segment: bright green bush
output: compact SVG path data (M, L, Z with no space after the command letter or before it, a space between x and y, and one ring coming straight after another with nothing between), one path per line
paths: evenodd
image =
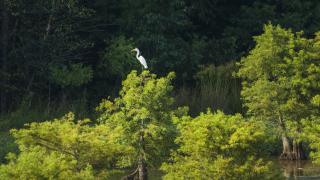
M167 173L163 179L259 179L268 178L270 162L266 162L259 158L265 154L261 146L266 140L266 128L264 124L259 122L247 121L240 115L226 115L219 111L215 113L208 112L195 118L185 117L176 120L180 133L175 142L180 145L179 150L172 152L172 162L164 163L162 169Z
M41 147L37 146L21 152L18 157L13 154L9 154L8 159L10 162L6 165L1 165L0 170L0 179L9 180L13 180L18 179L22 180L37 179L67 179L76 180L80 179L87 180L93 180L94 178L92 168L89 164L86 166L78 170L77 161L70 156L54 151L49 151Z
M113 100L114 101L104 99L97 109L101 112L99 119L100 122L105 123L108 127L115 128L121 128L125 132L122 141L127 145L134 148L135 156L131 157L137 162L139 156L142 154L149 165L155 166L162 163L164 159L168 158L169 154L171 148L175 147L174 142L173 143L176 133L176 129L172 122L172 118L176 116L181 116L186 114L186 110L183 108L174 108L174 98L171 96L173 88L171 83L175 73L170 73L165 77L158 77L148 71L143 71L140 75L136 71L132 71L123 82L123 86L119 97ZM144 139L141 143L141 133Z
M314 117L312 121L308 120L303 121L304 127L303 139L307 140L311 149L310 156L314 163L319 164L320 164L320 119L319 117L317 118Z
M92 179L100 174L108 174L104 172L130 162L129 154L133 153L131 148L121 142L123 131L120 127L116 128L111 128L105 125L101 125L89 126L89 119L75 121L74 114L70 113L60 119L39 123L32 123L26 126L24 129L11 131L19 147L20 155L9 154L8 157L9 164L1 165L0 172L0 179L88 179Z

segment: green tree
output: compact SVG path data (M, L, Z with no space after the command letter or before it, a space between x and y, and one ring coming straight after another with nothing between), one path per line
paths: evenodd
M266 127L261 121L257 122L245 120L240 114L234 115L226 115L220 111L213 113L209 111L206 113L201 113L200 116L193 118L187 116L175 119L179 131L179 135L175 142L181 146L172 153L172 160L168 163L164 163L162 168L166 173L163 179L260 179L267 178L270 163L267 163L260 158L263 156L263 146L260 146L267 141Z
M182 108L175 109L173 105L174 100L171 96L173 87L171 83L175 73L170 73L165 77L157 78L155 74L152 74L148 71L144 71L138 75L136 71L132 71L123 82L123 86L120 92L120 96L112 101L108 100L104 100L97 109L102 112L99 120L111 128L120 128L124 130L124 137L123 141L130 147L134 147L134 152L132 165L136 165L139 167L130 175L126 177L129 178L136 176L140 179L147 179L147 166L158 166L163 160L169 156L169 150L174 147L174 143L175 129L172 123L172 117L185 114L186 110Z
M69 113L60 119L39 123L32 123L23 129L17 130L12 130L12 134L16 138L16 142L19 146L20 154L16 155L12 154L8 154L8 164L1 165L0 170L0 178L3 179L89 179L94 179L94 177L105 176L114 168L123 166L130 163L130 159L133 149L121 142L124 129L120 127L114 128L109 127L103 124L94 126L87 124L91 121L87 119L76 121L73 114Z
M302 37L302 33L293 33L289 30L284 29L279 26L265 25L263 35L255 37L256 44L255 48L251 50L249 55L241 60L238 76L243 78L243 88L241 93L246 107L248 108L248 114L263 120L268 120L277 124L282 135L283 147L283 151L280 157L284 159L304 159L305 155L302 148L302 143L299 139L302 128L301 119L307 119L320 110L312 102L320 90L320 76L319 78L320 67L319 34L317 34L315 39L307 39Z

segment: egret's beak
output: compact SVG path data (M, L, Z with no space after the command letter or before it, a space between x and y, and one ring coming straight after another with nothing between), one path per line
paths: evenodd
M132 49L131 52L136 51L135 49Z

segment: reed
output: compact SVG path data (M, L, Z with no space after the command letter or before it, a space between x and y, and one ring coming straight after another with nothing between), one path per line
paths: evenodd
M218 66L211 65L207 66L202 66L199 71L195 76L196 83L195 87L188 87L184 86L180 88L176 91L176 101L177 105L185 105L189 106L191 115L195 115L206 110L208 108L215 110L219 109L231 114L239 112L240 113L242 112L242 108L240 92L241 90L241 81L233 76L233 72L236 70L236 66L234 62L232 62L227 64Z

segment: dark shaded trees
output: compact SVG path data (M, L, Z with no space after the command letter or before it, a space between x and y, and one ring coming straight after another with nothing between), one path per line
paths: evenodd
M0 72L0 113L5 113L7 110L7 96L8 86L7 82L8 76L7 70L8 58L8 49L9 29L9 20L7 0L1 0L0 4L1 14L1 39L0 37L1 45L1 50L0 57L1 61Z
M314 0L277 1L273 0L262 1L216 0L212 1L206 0L197 1L185 0L163 1L153 1L139 0L135 1L123 0L118 1L112 0L108 1L100 0L89 1L85 0L52 0L44 2L36 0L26 2L19 0L7 1L6 11L2 11L1 22L1 30L2 43L7 41L6 46L2 45L1 52L1 103L8 102L6 109L11 112L24 106L28 108L38 104L46 108L49 113L56 107L64 108L57 104L80 104L84 102L81 111L92 110L101 98L107 95L116 96L121 82L126 73L135 68L135 58L126 51L135 45L140 48L147 60L151 70L159 75L163 75L170 71L175 71L177 76L175 82L178 89L182 87L194 88L198 80L194 76L202 69L198 66L219 66L238 59L247 53L254 45L252 36L261 34L263 30L263 24L271 22L296 31L304 29L306 36L312 36L319 27L319 2ZM77 97L70 96L75 92L80 92ZM70 77L65 79L60 76ZM5 33L8 29L9 35ZM77 102L80 98L81 103Z

